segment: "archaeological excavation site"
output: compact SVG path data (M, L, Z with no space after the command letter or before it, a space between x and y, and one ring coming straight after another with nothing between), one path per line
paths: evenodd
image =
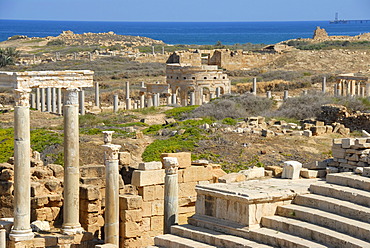
M370 247L370 82L369 57L364 50L348 51L336 49L330 54L325 50L300 50L292 45L296 40L264 47L257 51L232 50L228 48L182 50L156 53L154 47L165 43L137 37L136 45L147 46L150 52L144 53L128 45L120 51L69 54L61 52L21 57L16 65L5 66L0 72L0 248L104 248L165 247L169 248L212 247L283 247L293 248L314 247ZM313 44L340 39L352 42L370 39L368 34L351 37L328 36L325 30L318 28L313 38L304 40ZM94 34L79 35L66 30L58 37L68 45L95 42ZM102 33L100 37L122 39L113 33ZM121 67L134 68L119 72Z

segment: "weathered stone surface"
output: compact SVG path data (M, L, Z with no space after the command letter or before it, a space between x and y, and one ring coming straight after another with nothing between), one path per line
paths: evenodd
M281 176L282 178L293 179L299 179L300 171L302 167L302 165L300 162L296 161L286 161L285 163L284 161L282 176Z
M142 208L143 204L142 197L137 195L121 195L120 198L120 209L123 210L129 210L138 209Z
M269 170L273 172L273 176L276 177L281 177L283 170L284 169L280 166L267 166L266 165L265 170Z
M242 170L238 172L244 175L245 175L247 180L250 179L260 178L265 176L265 168L263 167L252 167L247 170Z
M227 183L238 182L245 181L246 180L246 176L242 174L238 173L229 173L231 174L227 174L219 178L218 181L220 183Z
M138 169L141 170L158 170L162 169L162 162L158 162L154 161L152 162L147 162L139 163Z
M135 186L139 186L139 187L151 185L162 184L164 183L164 179L165 173L164 169L160 169L162 170L149 170L145 171L139 170L135 170L132 175L132 177L131 184Z
M181 152L177 153L165 153L161 154L161 160L163 164L163 158L166 157L175 157L178 159L179 167L180 168L186 168L191 166L191 153L189 152Z

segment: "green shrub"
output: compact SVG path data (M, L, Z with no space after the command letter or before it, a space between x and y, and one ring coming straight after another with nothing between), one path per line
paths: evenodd
M179 107L175 108L165 111L166 116L169 117L171 117L180 120L183 118L184 118L185 114L188 113L192 112L193 110L199 107L198 105L195 105L191 106Z
M65 45L65 42L63 40L57 39L55 40L49 41L47 44L47 46L61 46Z
M223 118L222 123L228 125L232 125L232 126L237 124L238 121L232 118L228 118L230 117L224 119Z
M19 57L19 50L18 52L15 48L9 47L7 48L0 48L0 67L4 67L8 65L13 65L18 57Z

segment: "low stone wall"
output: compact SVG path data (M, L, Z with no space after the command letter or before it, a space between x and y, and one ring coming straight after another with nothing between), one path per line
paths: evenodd
M345 171L354 171L358 167L366 167L370 166L370 138L346 138L342 139L333 139L332 154L334 162L329 164L333 167L337 167L340 172Z

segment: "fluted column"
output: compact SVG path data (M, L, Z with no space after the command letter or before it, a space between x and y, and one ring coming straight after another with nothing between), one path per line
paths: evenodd
M69 88L64 91L64 104L63 108L64 124L64 190L63 194L64 198L63 211L63 218L62 233L69 235L79 233L83 231L79 222L79 142L78 103L78 88Z
M30 226L30 212L31 206L30 202L31 194L30 185L31 187L30 170L30 122L29 97L30 89L25 89L23 90L15 90L14 124L14 224L9 236L10 239L16 241L28 240L32 239L34 235Z

